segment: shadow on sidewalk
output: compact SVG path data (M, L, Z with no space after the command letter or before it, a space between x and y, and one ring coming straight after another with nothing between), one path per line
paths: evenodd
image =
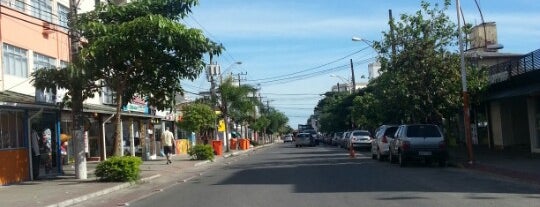
M499 150L489 149L488 147L480 146L473 147L474 162L472 165L468 163L469 158L466 147L458 147L449 149L449 165L461 168L465 168L512 178L540 185L540 155L531 153L527 147L520 147L506 148L503 150Z

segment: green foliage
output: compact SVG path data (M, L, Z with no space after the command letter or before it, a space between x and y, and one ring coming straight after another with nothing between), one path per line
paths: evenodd
M256 89L249 85L244 85L238 86L233 84L233 79L230 77L225 79L219 87L220 92L222 97L222 103L221 110L234 121L239 122L247 121L248 117L251 117L255 110L258 100L250 97Z
M188 150L188 154L193 158L191 159L200 160L208 160L212 161L214 158L214 151L211 145L196 145Z
M390 22L394 32L394 38L387 32L383 32L384 37L381 42L374 42L373 46L379 51L382 74L369 82L368 86L352 96L352 102L349 95L330 92L317 104L322 132L328 132L342 131L351 127L351 123L346 122L352 118L353 124L357 127L370 129L382 124L394 124L412 122L420 122L441 123L443 118L449 119L459 112L462 103L461 96L461 79L458 52L454 49L457 43L457 30L455 25L446 14L450 4L450 0L445 0L442 9L436 4L432 7L428 2L422 2L420 10L412 14L402 14L399 19ZM481 94L486 90L487 84L486 70L470 67L467 70L467 78L472 104L480 104ZM462 30L469 31L470 25L466 25ZM392 46L395 46L395 51L390 53Z
M132 182L138 180L140 176L140 166L142 162L141 158L137 157L125 156L121 157L119 156L113 156L102 162L97 165L96 169L95 174L99 179L100 181L109 182L124 182L128 181Z
M251 145L253 145L255 147L261 145L259 143L254 140L249 140Z
M217 117L213 109L209 106L205 104L199 103L194 103L185 106L182 108L183 116L181 121L176 123L180 128L185 130L200 133L215 128L216 121Z

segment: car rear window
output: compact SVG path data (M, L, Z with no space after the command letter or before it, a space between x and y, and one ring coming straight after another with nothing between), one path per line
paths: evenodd
M385 136L390 136L394 135L398 128L399 127L389 127L389 129L388 127L384 133Z
M355 131L357 132L353 132L353 136L370 136L370 133L366 131Z
M440 131L439 131L437 126L431 125L414 125L412 126L408 126L407 129L407 137L441 137Z

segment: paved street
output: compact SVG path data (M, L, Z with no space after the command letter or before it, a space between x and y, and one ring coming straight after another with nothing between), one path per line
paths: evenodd
M359 152L356 159L349 159L346 151L333 147L325 147L295 148L289 144L278 144L272 147L192 171L193 176L188 179L171 181L167 183L162 183L161 187L154 185L150 187L145 185L115 193L79 204L78 206L115 206L119 205L140 206L221 206L225 207L254 206L285 206L465 206L537 206L540 201L540 189L536 186L526 184L461 169L430 167L419 164L406 168L401 168L395 164L383 163L371 159L366 151Z

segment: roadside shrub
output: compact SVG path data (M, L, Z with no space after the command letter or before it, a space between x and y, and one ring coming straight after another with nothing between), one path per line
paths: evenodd
M102 162L97 165L95 173L96 177L98 177L100 181L107 182L125 182L127 181L132 182L138 180L140 176L140 166L142 162L141 157L123 156L124 157L117 156L113 156Z
M213 148L209 145L195 145L195 146L191 148L188 150L188 154L195 160L210 160L212 161L214 157L214 152Z
M250 139L250 144L254 146L255 147L259 145L260 145L257 141L251 140Z

